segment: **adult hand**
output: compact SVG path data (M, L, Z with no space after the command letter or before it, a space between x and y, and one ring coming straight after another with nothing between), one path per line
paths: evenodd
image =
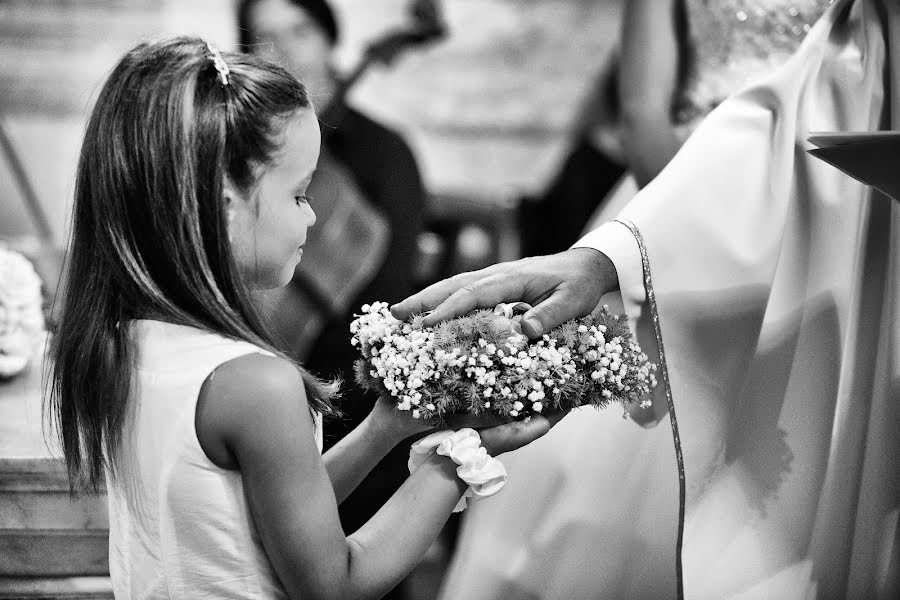
M571 319L587 315L597 306L602 295L617 288L618 281L614 265L603 253L590 248L574 248L554 255L526 258L517 261L497 264L478 271L460 274L435 284L391 307L392 314L398 319L405 320L415 314L432 311L423 321L424 326L432 326L444 320L463 315L480 308L493 308L497 303L525 301L534 307L523 315L522 324L523 333L534 338Z

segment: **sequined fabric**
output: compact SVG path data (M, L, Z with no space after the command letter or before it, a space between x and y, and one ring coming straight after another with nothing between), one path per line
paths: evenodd
M674 104L674 117L679 124L689 124L704 116L730 94L781 65L798 47L812 26L831 4L833 0L684 0L686 4L688 28L688 50L685 83Z

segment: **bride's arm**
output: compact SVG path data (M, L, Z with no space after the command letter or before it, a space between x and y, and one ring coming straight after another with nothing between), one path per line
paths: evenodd
M680 146L671 119L671 105L678 81L679 47L676 23L677 11L681 9L680 0L630 0L625 3L621 35L620 98L623 122L623 144L628 164L641 188L654 178L675 154Z
M398 411L384 400L379 400L365 420L325 453L323 457L325 465L339 504L356 488L363 479L391 449L404 439L430 428L428 422L414 420L405 412Z

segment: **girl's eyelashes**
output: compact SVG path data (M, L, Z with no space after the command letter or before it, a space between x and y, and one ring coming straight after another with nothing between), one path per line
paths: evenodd
M294 198L297 205L300 206L303 204L308 204L312 201L312 197L306 194L296 195Z

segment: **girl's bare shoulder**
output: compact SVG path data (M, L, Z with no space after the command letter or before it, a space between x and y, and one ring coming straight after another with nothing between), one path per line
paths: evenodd
M218 466L229 469L237 468L236 452L249 441L278 438L282 435L295 435L310 421L309 425L312 433L311 420L302 418L309 413L303 380L298 369L287 359L252 352L221 364L206 379L199 394L195 421L195 427L200 444L209 459Z

